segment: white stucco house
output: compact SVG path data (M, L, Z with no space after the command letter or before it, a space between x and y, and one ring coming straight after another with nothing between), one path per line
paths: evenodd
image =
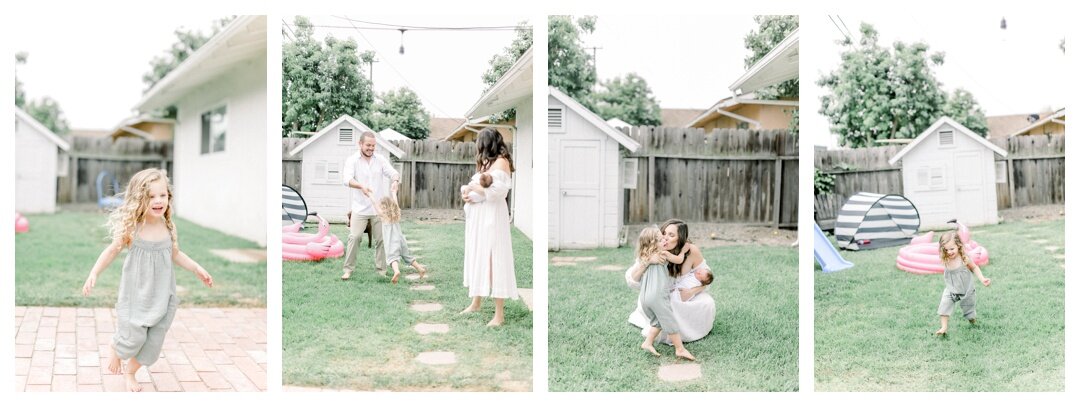
M18 107L12 106L15 113L15 187L15 211L26 213L55 213L57 208L57 176L67 176L67 158L61 159L71 148L70 144Z
M510 147L515 169L511 194L511 210L513 225L532 240L533 234L533 182L534 178L533 157L533 67L532 48L529 48L465 114L468 123L476 123L474 128L508 126L513 134ZM513 126L494 124L479 119L496 114L512 108L516 109L516 120Z
M903 149L889 160L890 166L901 161L904 196L915 205L921 219L920 229L946 228L948 220L955 219L968 226L998 223L996 182L999 177L995 171L995 154L1007 157L1007 151L995 145L948 117L942 117L929 127Z
M622 160L622 148L634 153L642 146L624 132L616 129L572 98L553 87L549 87L547 122L549 139L548 173L549 250L582 249L601 247L618 247L623 226L623 189L636 183L636 160Z
M343 175L344 163L347 158L358 151L358 142L363 132L373 132L367 125L348 115L344 115L326 126L290 151L289 155L294 157L302 153L302 186L296 186L308 205L309 212L317 212L321 216L331 222L345 222L347 213L350 209L350 189L343 185ZM376 149L375 154L383 156L392 162L405 156L404 151L383 138L381 132L376 134ZM391 181L386 179L382 186L382 191L389 191ZM400 163L394 163L395 167L400 173L402 169Z
M172 106L177 108L174 142L174 173L170 174L175 190L174 205L177 215L202 226L247 239L265 247L267 240L267 177L266 156L267 142L272 136L267 130L267 16L239 16L148 91L134 108L140 112L149 112Z

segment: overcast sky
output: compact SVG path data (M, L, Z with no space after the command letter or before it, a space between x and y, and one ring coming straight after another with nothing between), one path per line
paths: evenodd
M601 47L596 52L599 79L608 79L634 71L645 79L663 108L694 108L705 109L721 99L731 95L727 87L745 72L743 60L748 53L743 42L745 35L756 27L752 15L734 16L700 15L694 16L627 16L599 15L595 32L583 39L587 47Z
M871 23L880 33L879 44L889 46L896 41L913 42L922 40L929 44L931 52L945 51L945 64L934 68L935 75L948 91L961 87L972 92L987 115L1027 114L1064 107L1067 96L1064 84L1066 80L1066 57L1057 46L1065 34L1066 19L1063 13L1043 13L1027 15L1005 16L1007 29L1000 29L1002 16L962 16L925 13L917 16L839 15L843 22L837 21L842 29L845 25L857 39L861 21ZM833 70L840 63L839 54L843 48L834 41L844 37L825 14L802 18L800 67L803 78L801 100L802 109L800 134L811 137L816 145L836 146L835 136L829 134L827 120L818 113L820 104L819 97L824 91L813 83L824 73Z
M348 21L339 17L378 23L412 26L439 27L475 27L514 26L529 18L510 16L364 16L359 10L354 13L346 12L337 16L307 16L316 27L316 35L321 38L330 35L340 39L354 38L362 50L375 50L378 54L372 71L376 91L381 92L405 86L417 92L429 113L437 117L463 117L466 112L479 98L485 88L481 76L489 67L489 60L510 44L515 37L515 31L406 31L404 36L396 30L354 30ZM293 26L293 17L286 17L286 23ZM405 49L404 55L398 52L403 44ZM334 28L317 26L343 26L347 28ZM371 24L354 23L362 28Z
M169 13L155 13L152 18L128 18L121 15L103 13L92 18L62 13L33 13L22 17L6 19L13 34L12 49L29 53L28 63L17 67L17 76L24 84L28 98L35 99L48 96L58 101L72 128L108 129L133 113L132 107L139 101L144 89L141 76L149 70L149 62L154 56L162 54L175 40L174 30L180 27L195 28L208 32L212 21L225 15L192 16Z

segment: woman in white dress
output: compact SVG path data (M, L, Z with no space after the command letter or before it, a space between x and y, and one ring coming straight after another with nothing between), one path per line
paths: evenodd
M670 296L673 314L680 328L681 339L685 343L699 340L711 332L715 319L716 310L714 298L706 291L707 285L681 291ZM688 227L685 222L674 218L662 224L661 229L665 236L678 242L670 252L675 255L686 252L686 257L681 265L669 264L670 270L676 277L683 276L693 278L692 274L699 270L709 268L699 248L688 240ZM640 302L628 318L630 323L642 329L642 334L646 336L649 325L649 319L645 317ZM641 265L636 263L627 270L625 277L628 285L635 289L640 289L640 281L633 279L633 271ZM668 343L662 334L661 341Z
M487 326L499 326L504 322L504 299L514 299L518 296L516 284L510 229L510 218L506 197L512 186L511 174L514 170L511 155L500 134L494 128L485 128L477 136L477 171L467 188L462 189L462 197L471 207L466 212L464 267L464 286L468 288L472 302L462 313L479 312L482 297L492 297L495 303L495 314ZM492 184L485 189L479 185L480 174L487 172L492 178ZM481 194L485 198L475 204L469 195L472 191Z

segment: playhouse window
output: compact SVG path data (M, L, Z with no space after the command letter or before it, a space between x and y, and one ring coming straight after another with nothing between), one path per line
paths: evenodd
M624 158L622 162L622 187L625 189L636 189L638 178L638 160L635 158Z
M996 183L1007 183L1008 181L1007 166L1005 161L996 161L995 164L995 173Z
M206 154L224 151L225 146L227 122L226 107L222 106L206 112L201 115L201 154Z

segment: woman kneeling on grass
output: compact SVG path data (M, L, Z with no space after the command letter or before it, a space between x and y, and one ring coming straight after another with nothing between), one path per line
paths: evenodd
M972 274L978 277L984 286L989 287L991 283L989 278L984 277L979 267L966 255L962 241L956 232L947 232L939 239L939 247L940 255L944 268L945 289L943 291L938 310L941 326L935 335L946 335L948 328L948 322L956 303L959 302L965 318L973 325L976 321L976 299L975 286L971 278Z

